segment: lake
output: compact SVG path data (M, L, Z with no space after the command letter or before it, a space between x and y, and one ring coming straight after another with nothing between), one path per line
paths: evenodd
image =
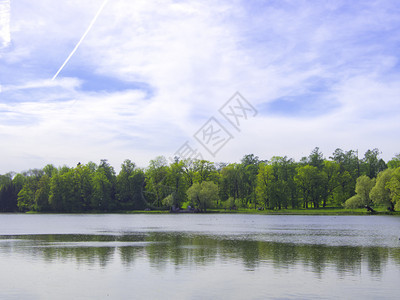
M362 299L397 299L400 294L400 218L388 216L293 216L224 214L132 215L124 214L86 215L48 215L0 214L0 299L247 299Z

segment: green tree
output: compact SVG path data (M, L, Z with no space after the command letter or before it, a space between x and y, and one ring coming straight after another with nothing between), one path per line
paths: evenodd
M77 181L76 170L72 167L68 172L64 173L61 177L62 178L63 190L64 206L62 211L69 212L79 212L83 209L81 193L79 185L79 178Z
M127 209L131 210L134 206L134 198L135 188L133 180L133 176L135 172L136 166L130 159L126 159L121 166L121 169L116 179L117 189L117 195L116 195L119 206L119 208L123 209Z
M43 169L44 174L48 176L50 179L54 174L58 173L58 169L53 165L51 164L47 164L49 165L46 165Z
M147 205L143 192L144 191L145 179L145 173L140 169L136 169L132 175L130 177L131 180L133 185L133 209L144 209Z
M391 197L390 193L390 189L388 188L388 184L390 181L392 177L394 170L392 169L386 169L378 174L375 186L371 189L370 194L370 198L374 204L378 205L382 205L386 206L389 210L393 211L394 209L394 204Z
M322 152L319 151L319 147L315 147L311 153L308 157L308 164L315 167L319 170L323 170L322 169L324 165L324 158Z
M371 179L367 175L363 175L356 179L357 180L355 189L356 195L355 195L347 200L346 201L344 205L348 208L363 207L367 205L371 205L372 203L370 196L370 193L372 189L375 185L375 178Z
M63 167L59 167L57 172L55 173L62 175L70 171L71 168L65 165L61 166Z
M356 194L360 196L362 200L365 205L370 205L372 204L370 196L369 196L372 189L375 185L375 178L372 178L372 179L365 175L362 175L357 179L356 188L355 187Z
M186 180L187 183L189 187L192 186L196 179L195 160L190 159L187 159L183 160L183 170Z
M334 200L333 198L334 192L341 184L340 177L340 166L337 162L333 161L324 161L322 170L323 182L323 207L327 207L326 206L329 199L333 204Z
M379 157L380 153L379 149L376 148L372 150L367 150L362 161L362 166L363 174L367 175L370 178L376 178L378 173L383 170L386 169L386 165L383 160L382 161Z
M48 202L50 206L51 210L58 212L75 212L88 211L92 209L92 200L93 186L92 178L95 171L93 170L87 165L78 164L75 168L69 168L65 166L57 171L52 173L53 175L50 181L49 186Z
M18 194L17 203L18 201L18 207L20 211L24 212L29 211L33 211L35 207L35 198L36 186L34 186L33 182L29 181Z
M49 202L52 208L56 212L61 212L68 211L68 202L72 199L68 199L70 192L72 189L71 185L73 184L66 178L70 176L64 174L68 174L71 170L69 167L64 165L64 166L58 168L58 172L53 175L50 184L50 189Z
M193 206L201 210L201 211L205 211L212 206L213 202L217 202L218 198L218 186L214 182L210 181L204 181L201 183L195 183L187 190L187 194L189 199Z
M241 161L242 179L242 186L243 192L241 196L242 198L246 199L246 204L254 203L253 204L254 209L256 209L257 203L257 196L256 191L257 183L257 179L259 167L260 162L258 157L253 154L249 154L244 156Z
M361 197L357 194L346 200L345 204L344 202L344 207L348 209L353 209L360 208L365 206L364 202Z
M68 168L68 172L65 167L64 170L53 176L50 182L49 203L53 211L60 212L79 212L83 210L83 204L81 195L81 191L78 184L74 168Z
M259 164L259 169L257 177L257 183L256 190L257 198L259 202L264 204L264 208L268 208L270 209L274 208L273 193L274 195L274 180L275 178L272 165L268 165L264 163Z
M355 194L355 181L353 184L353 179L349 172L345 170L341 170L338 177L339 186L338 188L334 190L333 200L333 204L339 206L340 206L345 203L344 202Z
M17 174L16 174L12 180L13 185L16 187L17 195L22 188L26 181L26 177L19 173Z
M170 208L170 210L173 206L174 207L175 200L174 199L173 194L170 194L162 200L162 204L166 207Z
M50 186L49 203L53 211L60 212L63 210L64 206L64 198L62 177L63 176L58 173L57 172L52 178L50 182Z
M107 203L107 205L105 201L104 204L108 207L103 208L107 210L116 208L116 174L114 168L110 165L106 159L102 159L98 167L97 171L102 170L107 179L110 184L110 198ZM105 197L106 200L109 197Z
M44 173L41 169L32 169L28 171L23 173L24 177L25 177L22 188L19 192L17 202L18 200L18 206L19 210L24 212L27 211L36 211L35 199L35 195L38 188L38 184L40 180Z
M93 175L92 178L93 193L92 194L91 205L93 209L101 211L109 211L112 205L113 195L113 186L108 177L107 170L99 167Z
M15 183L13 182L11 173L9 173L4 175L0 175L0 212L13 212L17 211L17 203L18 193L19 191Z
M273 166L274 174L275 179L274 180L275 185L273 198L274 197L274 201L279 209L282 207L287 208L290 203L293 209L298 206L298 196L297 187L293 177L296 175L296 164L293 160L286 157L278 157L276 156L271 158L271 165Z
M13 177L11 173L7 173L9 174L1 175L0 176L0 189L5 186L10 185L8 184L12 183L12 177Z
M390 191L391 199L395 209L398 210L400 209L400 166L393 171L393 172L392 176L390 180L386 185L386 186Z
M149 166L146 171L146 182L145 193L147 202L154 206L159 208L162 207L162 200L171 193L166 183L166 179L168 171L168 166L167 161L164 156L160 156L155 159L150 161Z
M392 169L396 169L396 168L400 167L400 154L398 154L390 160L387 164L388 167Z
M295 180L298 186L300 193L302 197L303 204L303 208L308 208L309 203L312 203L314 208L318 208L321 197L322 192L321 185L322 181L322 177L317 167L309 165L304 165L306 166L299 167Z
M333 201L335 205L342 205L344 202L355 194L355 187L357 178L361 175L360 165L360 161L358 158L358 151L350 150L345 152L341 149L337 148L334 152L332 157L330 157L332 160L339 164L339 175L338 180L340 184L338 188L334 192Z
M41 178L38 183L37 189L35 193L35 210L38 211L49 211L50 209L49 199L50 191L50 177L46 174L41 177Z
M230 196L234 199L240 198L240 193L242 181L242 174L240 168L238 164L230 164L222 168L221 173L221 190L220 194L222 200L227 200Z
M74 194L74 198L76 203L75 208L83 211L87 211L91 209L92 191L93 193L92 181L92 177L95 171L91 168L89 164L84 165L78 164L71 172L73 184Z
M165 182L167 186L166 186L169 191L169 195L173 195L172 196L173 201L172 206L176 207L180 207L182 203L186 202L186 193L188 186L184 170L184 162L177 160L171 164L167 170L167 174Z
M218 176L215 165L211 162L206 160L194 160L193 163L194 167L195 177L194 182L198 182L201 183L204 181L212 181L217 182L218 178Z

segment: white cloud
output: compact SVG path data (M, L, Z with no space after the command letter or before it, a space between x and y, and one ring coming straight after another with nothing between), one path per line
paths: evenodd
M243 130L219 154L214 160L233 161L250 152L267 159L274 155L286 155L299 159L318 145L327 157L337 148L352 149L380 148L387 159L399 151L399 143L393 138L398 131L399 103L398 34L396 30L400 21L390 2L377 3L372 1L355 4L339 1L323 4L307 1L299 3L283 2L258 4L241 1L109 1L81 46L54 83L49 81L76 44L103 2L98 0L56 2L48 0L13 2L11 27L12 47L0 57L0 67L9 69L9 76L0 78L3 91L0 95L0 137L8 145L0 150L0 157L10 157L2 167L1 172L42 166L44 161L59 164L107 158L116 166L125 158L131 158L143 166L157 155L171 155L187 140L194 142L192 136L231 96L238 90L261 111L257 118L243 125ZM85 90L82 72L99 76L130 82L142 82L148 87L144 90L98 91ZM306 118L295 111L282 116L268 110L268 104L283 97L290 97L291 101L305 101L309 95L317 95L314 102L302 102L301 108L316 112Z

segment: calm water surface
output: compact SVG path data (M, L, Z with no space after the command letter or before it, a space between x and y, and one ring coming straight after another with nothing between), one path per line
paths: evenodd
M300 299L397 299L400 294L400 218L387 216L284 216L234 215L24 215L2 214L0 218L0 299Z

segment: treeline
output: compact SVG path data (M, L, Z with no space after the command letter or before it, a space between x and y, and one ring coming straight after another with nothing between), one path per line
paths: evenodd
M368 150L362 159L358 159L358 153L352 150L346 151L338 149L327 160L317 147L306 157L297 162L287 157L273 157L269 160L261 160L253 154L244 156L240 163L215 163L204 160L176 160L170 163L162 156L150 161L148 168L140 169L130 160L124 160L118 175L107 160L101 160L98 165L92 162L80 164L73 168L65 166L57 168L52 165L47 165L42 169L33 169L17 174L12 172L0 176L0 211L5 212L27 211L50 212L107 212L152 209L190 208L202 211L208 208L222 208L231 209L242 208L265 209L337 207L362 207L366 205L380 205L392 210L400 208L400 154L386 163L380 156L379 149Z

